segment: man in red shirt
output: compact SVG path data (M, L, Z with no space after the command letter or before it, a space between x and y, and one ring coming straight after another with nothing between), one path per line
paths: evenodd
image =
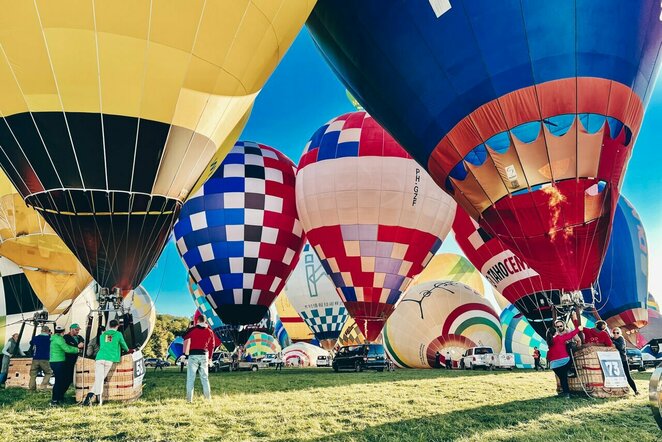
M598 320L596 324L595 328L584 328L583 332L584 336L584 345L595 345L599 346L614 347L610 336L606 329L606 322L602 320ZM575 322L576 327L578 322L572 321Z
M214 332L209 328L204 315L199 315L195 326L189 329L184 336L184 341L189 340L190 344L189 346L186 387L187 389L187 400L190 404L193 398L194 386L196 376L199 372L203 393L206 399L211 399L210 387L208 377L208 365L213 353L215 346L215 339Z

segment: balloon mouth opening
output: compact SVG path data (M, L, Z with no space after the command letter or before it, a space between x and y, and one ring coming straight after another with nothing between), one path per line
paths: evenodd
M225 305L217 307L216 312L223 323L229 325L246 325L258 323L264 318L268 309L268 306L260 305Z

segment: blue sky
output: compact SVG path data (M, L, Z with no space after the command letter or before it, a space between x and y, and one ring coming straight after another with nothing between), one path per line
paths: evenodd
M240 139L254 141L269 145L280 150L297 163L304 146L316 129L332 118L353 109L346 97L344 88L324 61L313 44L308 32L305 28L300 34L257 98L251 117ZM662 218L662 174L654 162L661 160L659 130L662 126L662 85L658 85L653 95L628 170L622 192L638 210L647 232L649 255L650 291L662 300ZM158 312L179 315L192 315L194 307L186 285L186 271L172 241L167 246L157 264L143 284L156 303ZM461 253L451 234L442 247L441 252Z

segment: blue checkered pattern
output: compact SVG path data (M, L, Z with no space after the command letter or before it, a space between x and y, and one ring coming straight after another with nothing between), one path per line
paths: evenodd
M207 297L207 301L222 316L220 309L223 305L270 305L283 287L287 278L296 264L304 239L304 234L297 216L294 191L295 167L289 159L274 149L251 142L238 142L203 187L185 203L174 229L177 247L186 267ZM260 318L253 318L246 323L256 322Z
M318 339L337 339L347 319L348 315L346 308L342 306L334 306L336 307L316 308L302 311L300 314L302 318Z

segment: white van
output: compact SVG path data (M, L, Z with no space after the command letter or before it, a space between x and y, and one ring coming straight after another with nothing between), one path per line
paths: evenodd
M460 369L472 369L481 368L488 369L492 367L496 364L496 358L493 349L489 347L480 346L482 347L473 347L468 349L463 355L460 361Z

